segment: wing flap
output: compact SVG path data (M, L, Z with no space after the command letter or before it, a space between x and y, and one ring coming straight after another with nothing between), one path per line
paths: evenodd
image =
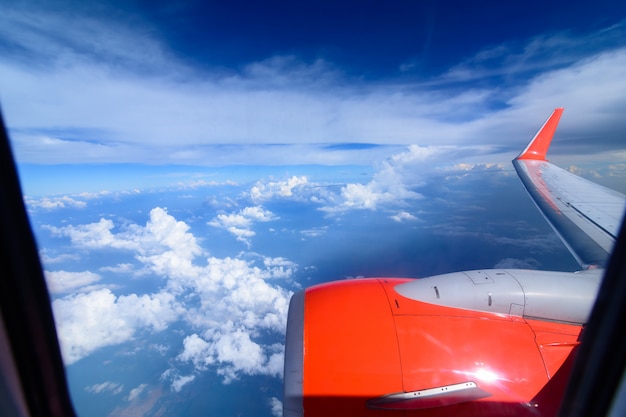
M611 252L619 229L626 205L626 197L622 194L581 178L554 165L544 159L563 109L555 109L555 111L522 153L512 162L527 191L539 209L579 263L584 268L595 266L604 267Z

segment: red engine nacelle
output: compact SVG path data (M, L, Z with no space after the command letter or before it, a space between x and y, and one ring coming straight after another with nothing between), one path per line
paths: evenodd
M576 345L581 326L530 320L515 316L474 311L431 304L404 297L394 290L394 286L410 281L406 279L362 279L336 282L312 287L295 295L290 306L286 345L284 415L387 415L419 415L522 415L555 415L564 387L563 378L554 377L560 367L565 374L568 367L562 366Z

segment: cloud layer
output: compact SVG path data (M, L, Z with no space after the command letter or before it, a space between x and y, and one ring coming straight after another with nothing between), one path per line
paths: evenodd
M63 271L51 271L46 274L54 292L60 293L75 292L52 301L64 358L67 364L72 364L100 348L126 342L145 332L151 333L164 331L173 323L181 320L197 331L185 337L177 360L181 363L192 363L197 372L213 368L229 382L243 374L264 374L278 376L282 374L283 345L276 342L265 344L258 339L270 335L280 336L284 333L290 291L278 285L278 281L289 279L298 267L284 258L255 257L251 259L200 257L204 253L187 224L174 218L164 209L158 207L150 211L150 217L144 227L133 223L118 227L112 220L103 218L95 223L48 228L55 236L68 238L73 246L91 251L110 249L131 253L142 267L141 276L151 275L165 279L161 290L154 293L117 295L107 288L81 292L81 288L99 281L99 275L90 272L70 273ZM164 377L176 391L193 380L194 374L181 376L173 367ZM241 212L265 216L262 210L249 209Z
M528 138L555 106L568 108L560 131L569 137L594 138L595 149L624 149L621 136L626 124L617 109L626 106L625 88L626 49L617 40L624 32L624 23L583 35L564 33L537 36L520 45L500 44L481 51L428 82L418 76L368 84L351 79L323 59L307 63L294 56L276 56L248 64L237 72L220 72L188 67L139 24L135 29L119 21L103 21L79 14L70 18L66 15L23 8L9 10L0 17L0 30L10 45L0 59L0 91L18 159L21 163L127 162L220 165L236 163L263 164L346 164L381 155L385 148L331 148L327 144L368 143L393 145L418 143L422 146L475 144L510 146ZM51 201L46 204L69 204L73 202ZM592 145L580 143L577 152Z

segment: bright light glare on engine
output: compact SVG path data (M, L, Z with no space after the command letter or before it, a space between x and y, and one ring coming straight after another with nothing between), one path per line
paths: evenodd
M498 380L499 378L497 374L489 370L483 368L479 368L474 374L476 378L483 382L485 382L490 383Z

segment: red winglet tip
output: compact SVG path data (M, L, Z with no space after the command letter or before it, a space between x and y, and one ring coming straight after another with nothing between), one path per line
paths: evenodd
M532 140L516 159L546 160L545 158L560 119L564 109L565 108L556 108Z

